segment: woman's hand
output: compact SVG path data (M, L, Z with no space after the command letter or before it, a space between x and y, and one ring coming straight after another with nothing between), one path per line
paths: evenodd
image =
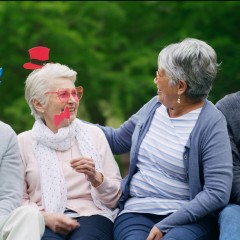
M84 173L87 179L87 180L91 182L92 186L96 187L100 185L103 181L103 175L95 170L95 166L94 161L90 158L86 158L82 157L80 158L71 160L70 163L71 167L76 171L80 173Z
M151 230L149 234L147 239L145 240L158 240L162 239L163 235L163 234L155 225Z
M68 217L63 214L55 213L51 213L43 212L43 211L41 212L44 218L45 224L46 226L50 228L53 232L65 235L67 234L76 228L80 226L80 224L75 220Z

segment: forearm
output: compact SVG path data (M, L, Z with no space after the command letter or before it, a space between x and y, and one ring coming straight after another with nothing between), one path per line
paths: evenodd
M92 186L96 188L100 186L103 182L104 181L104 177L102 173L98 172L97 171L95 177L91 182Z
M115 179L117 180L111 179L107 178L109 177L104 176L104 179L101 185L96 188L95 187L95 191L99 200L106 206L110 208L114 208L117 206L118 200L119 199L121 195L120 186L120 179Z

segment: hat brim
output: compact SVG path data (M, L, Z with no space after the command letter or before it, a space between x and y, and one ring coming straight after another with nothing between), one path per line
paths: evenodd
M43 65L39 65L35 64L28 62L30 63L26 63L22 66L26 69L31 69L29 70L39 69L43 67Z

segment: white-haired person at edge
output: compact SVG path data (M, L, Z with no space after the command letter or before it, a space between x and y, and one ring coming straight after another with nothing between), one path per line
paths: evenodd
M216 211L225 206L229 200L232 182L232 160L230 142L228 136L226 121L222 113L207 98L219 67L215 50L205 42L197 39L188 38L180 42L169 45L162 49L158 57L158 67L154 81L157 89L157 96L155 96L117 129L100 126L105 133L114 154L122 154L130 151L130 163L128 175L123 179L121 187L123 193L119 201L120 210L114 224L114 240L157 240L161 239L168 240L172 239L183 240L213 240L213 229L217 227L216 220Z
M0 240L40 240L45 228L43 217L36 209L28 206L22 206L23 182L24 175L23 171L23 167L20 156L19 151L16 133L11 126L1 121L0 122ZM0 68L0 77L2 73L2 68Z
M25 96L35 120L32 129L18 135L21 158L24 164L25 177L24 200L25 205L34 206L44 217L46 227L42 240L52 239L57 240L95 240L99 239L112 240L113 222L118 210L116 207L121 194L120 187L121 178L119 168L110 149L109 145L103 132L96 126L85 123L76 117L79 105L83 92L83 88L75 86L77 72L64 65L57 63L47 63L42 68L32 71L27 78L25 84ZM69 119L65 118L56 125L54 119L65 111L67 106L69 110Z

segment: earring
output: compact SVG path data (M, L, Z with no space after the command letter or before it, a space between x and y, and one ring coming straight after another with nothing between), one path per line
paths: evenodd
M179 95L177 100L177 104L178 102L180 105L181 100L180 102L180 95Z

